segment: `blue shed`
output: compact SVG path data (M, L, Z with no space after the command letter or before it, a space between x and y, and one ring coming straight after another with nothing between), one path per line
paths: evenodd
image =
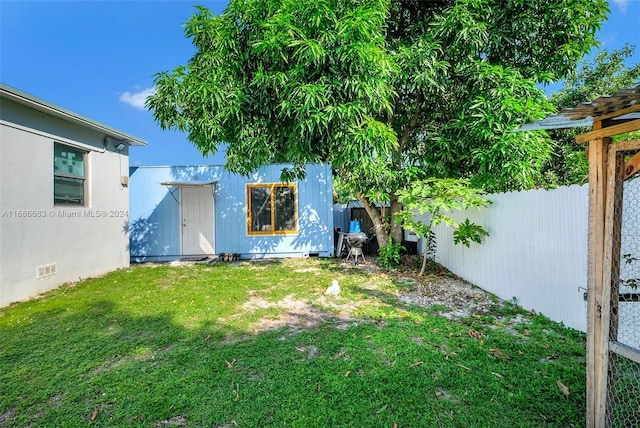
M305 257L310 256L332 257L334 252L333 240L332 185L331 166L327 164L311 164L306 166L306 179L287 183L280 180L281 170L288 165L268 165L247 176L230 173L221 166L145 166L130 168L130 211L129 216L130 252L132 261L164 261L220 254L239 254L243 258Z

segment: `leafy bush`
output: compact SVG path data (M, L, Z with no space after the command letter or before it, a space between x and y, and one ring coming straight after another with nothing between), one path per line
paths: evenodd
M472 223L467 219L460 224L452 217L447 214L455 210L463 211L469 208L477 208L489 205L491 201L484 198L484 191L471 187L469 180L448 178L442 179L430 178L411 183L410 188L398 192L400 204L405 208L397 214L396 221L401 222L404 228L415 232L418 238L427 237L427 247L423 255L423 262L420 275L424 275L427 269L427 265L434 266L436 247L434 227L440 224L448 225L454 229L454 243L470 246L471 241L480 243L483 237L489 234L480 226ZM426 221L416 215L428 214Z
M460 223L456 229L453 234L454 240L454 244L458 244L461 243L469 248L471 241L481 244L482 236L489 236L488 232L478 225L469 221L467 218L464 222Z
M383 268L389 270L397 268L400 264L400 252L406 249L400 243L393 243L392 238L390 237L387 245L379 248L379 253L378 264Z

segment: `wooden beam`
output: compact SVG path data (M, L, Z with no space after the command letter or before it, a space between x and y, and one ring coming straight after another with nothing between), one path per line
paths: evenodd
M616 353L639 364L640 364L640 351L625 344L615 341L611 341L610 345L610 349Z
M602 121L608 119L625 115L631 113L635 112L640 111L640 104L635 104L635 105L622 109L618 110L614 112L610 113L594 118L594 122L597 121Z
M630 159L625 163L624 168L624 175L623 180L627 180L630 178L640 170L640 153L637 153Z
M621 134L638 130L640 130L640 119L636 119L631 121L620 124L607 127L606 128L598 129L576 136L576 141L579 143L586 143L593 140L610 137Z

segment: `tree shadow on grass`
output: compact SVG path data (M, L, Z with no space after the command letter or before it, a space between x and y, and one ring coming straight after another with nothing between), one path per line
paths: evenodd
M142 423L146 425L174 417L181 412L174 410L185 405L188 401L175 394L189 389L183 387L185 374L197 372L225 348L217 349L199 335L175 323L170 313L148 316L132 316L109 301L94 301L81 308L68 309L61 306L51 310L37 311L37 303L29 301L33 308L23 321L2 329L0 353L4 367L0 374L0 414L12 414L7 426L58 426L83 425L88 421L107 426Z
M518 392L516 380L508 377L504 361L486 361L486 355L460 326L439 317L418 324L395 316L382 329L375 316L363 316L363 322L340 326L332 321L332 309L318 308L313 314L289 312L305 321L321 321L294 333L282 327L250 333L218 318L195 323L189 328L177 322L172 310L152 315L134 315L113 300L103 299L79 303L62 294L0 311L0 412L6 419L2 426L156 426L303 426L307 427L346 426L501 426L542 426L539 411L554 422L545 426L566 426L583 422L575 413L581 409L570 396L557 409L536 407L538 403L509 392L505 385ZM408 311L416 308L398 301L394 294L355 286L350 292ZM546 385L555 386L555 377L545 384L535 373L525 380L537 388L539 398L555 394ZM505 381L490 373L504 373ZM550 400L541 399L544 407Z

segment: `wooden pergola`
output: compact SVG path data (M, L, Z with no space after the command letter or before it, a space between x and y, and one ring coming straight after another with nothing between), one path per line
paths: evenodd
M640 349L632 348L617 341L617 309L621 224L616 219L622 208L622 190L624 182L640 172L640 139L613 143L614 136L640 130L640 84L634 88L626 89L611 96L601 97L591 102L581 104L571 109L564 109L557 115L523 126L522 130L567 128L592 124L592 130L575 137L578 143L588 144L587 151L589 163L589 212L587 326L587 427L605 427L608 423L608 390L611 386L611 355L621 355L640 365Z

